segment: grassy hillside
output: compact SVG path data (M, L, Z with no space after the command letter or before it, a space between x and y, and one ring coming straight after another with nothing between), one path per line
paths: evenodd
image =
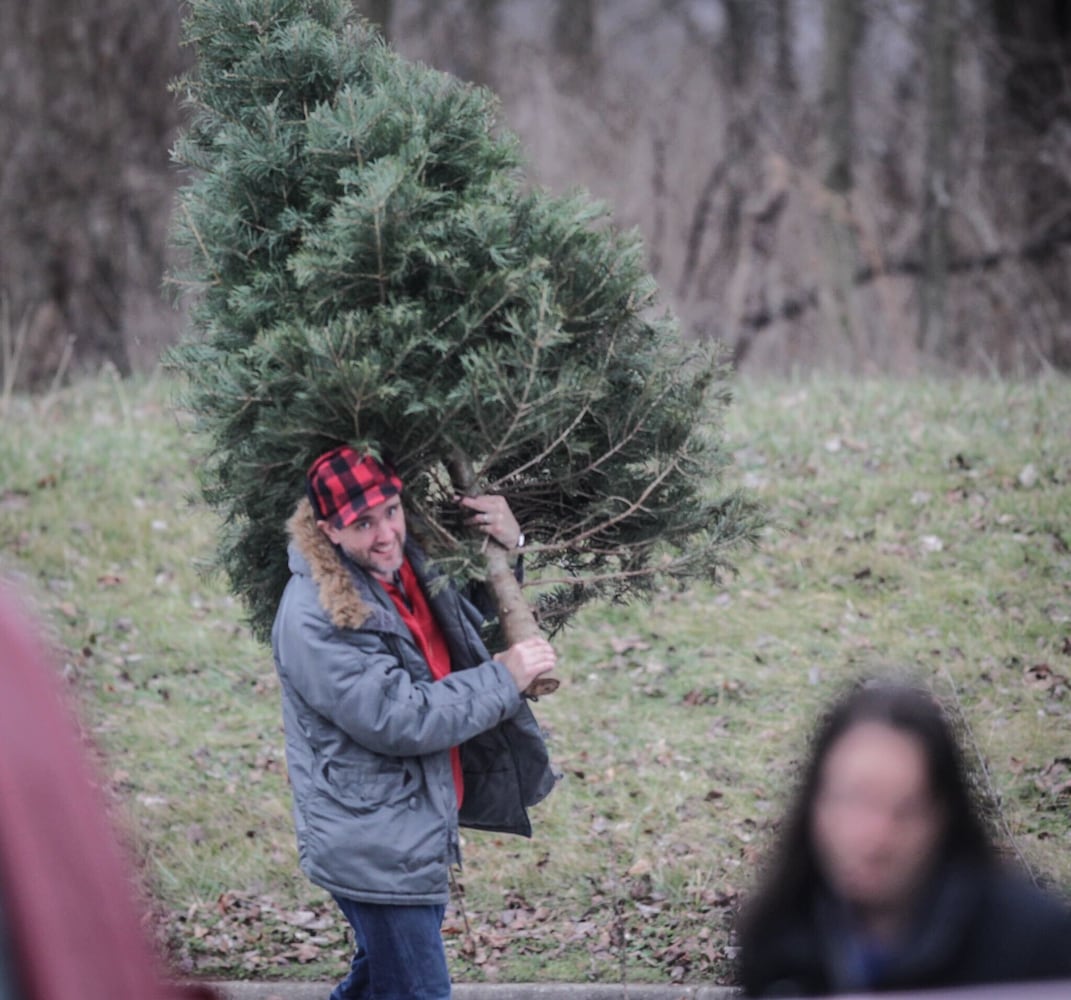
M532 841L468 833L465 866L445 927L456 979L723 980L728 971L730 919L782 809L815 716L846 680L884 669L906 670L933 688L958 719L1004 846L1039 877L1071 891L1071 770L1067 737L1071 703L1071 383L1054 379L1034 383L829 380L740 384L726 430L737 460L733 475L768 501L774 521L759 552L739 554L739 574L717 588L662 593L652 605L591 609L560 639L562 690L536 705L564 779L535 813ZM346 960L346 941L328 899L296 872L275 680L268 650L250 640L220 578L203 575L213 547L215 518L194 500L193 449L162 381L132 384L104 377L44 398L6 400L0 454L0 568L37 600L139 866L159 933L182 970L213 975L335 976Z

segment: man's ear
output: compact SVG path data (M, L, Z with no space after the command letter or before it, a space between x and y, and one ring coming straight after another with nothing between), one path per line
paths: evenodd
M337 530L327 520L317 520L316 523L317 528L330 540L332 544L337 544L337 540L336 536Z

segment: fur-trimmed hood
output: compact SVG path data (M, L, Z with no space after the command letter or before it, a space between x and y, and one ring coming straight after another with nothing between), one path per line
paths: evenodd
M335 546L317 526L311 504L307 498L302 498L287 523L287 531L290 539L289 568L292 573L309 576L317 584L321 606L336 626L342 628L360 628L372 614L372 610L355 584L353 577L341 558Z

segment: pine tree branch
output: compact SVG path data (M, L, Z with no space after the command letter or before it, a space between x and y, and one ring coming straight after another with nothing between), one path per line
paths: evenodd
M620 514L605 520L600 524L583 532L569 536L568 547L575 548L592 536L603 533L615 525L645 509L644 503L657 487L663 483L670 473L678 469L679 463L675 457L643 491L637 499L631 501L623 497L611 497L606 499L615 500L621 500L627 504L626 509ZM553 548L553 543L545 548Z

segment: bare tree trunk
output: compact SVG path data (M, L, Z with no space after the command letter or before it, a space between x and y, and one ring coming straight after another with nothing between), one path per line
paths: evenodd
M475 0L473 15L475 19L474 36L476 43L476 50L473 54L469 78L474 82L489 86L495 86L495 57L498 34L499 7L501 0Z
M996 44L992 62L992 112L985 119L994 154L986 166L1000 203L992 210L1000 229L1023 234L1031 241L1038 234L1065 229L1071 214L1071 142L1068 138L1069 68L1071 64L1071 4L1066 0L1026 3L1021 0L989 0L990 18ZM1005 356L1035 355L1045 358L1064 370L1071 370L1071 285L1067 278L1067 259L1056 259L1019 276L1025 291L1006 315L1014 318L1002 324L1000 347ZM1047 316L1041 320L1036 344L1025 341L1028 317Z
M822 93L822 115L824 139L822 176L824 185L830 190L840 194L847 194L853 187L852 166L854 138L853 117L853 83L855 59L860 30L860 20L856 0L825 0L825 50Z
M5 371L3 377L27 388L49 384L70 361L70 369L94 369L107 362L123 375L133 370L140 354L153 356L175 333L175 313L161 301L160 286L165 264L167 223L174 181L167 154L178 119L178 105L166 88L188 57L178 46L179 9L171 0L100 0L89 7L66 0L37 0L33 3L0 3L0 150L0 233L0 291L15 317L25 317L34 335L21 358L19 372Z
M860 352L852 312L852 274L855 265L856 251L850 213L850 197L853 187L852 167L854 139L853 114L853 90L855 59L860 33L860 17L856 0L825 0L825 49L822 96L822 179L831 197L824 214L825 254L829 286L829 298L834 324L856 361Z
M785 93L792 93L795 88L795 77L792 45L794 29L791 6L788 0L777 0L775 6L776 60L775 81L778 89Z
M507 550L492 540L484 548L488 588L492 596L506 645L510 646L525 639L537 637L541 634L534 615L525 598L513 570ZM454 487L463 495L474 496L478 490L471 461L467 455L456 452L446 464ZM525 693L534 698L554 692L561 682L551 675L543 675L535 680Z
M583 62L590 59L594 55L595 25L596 14L594 0L558 0L554 16L553 37L554 46L559 53L577 62Z
M738 89L744 86L750 73L755 53L756 19L756 12L753 0L725 0L724 4L727 22L729 79L732 87Z
M391 22L393 11L393 0L361 0L357 7L363 15L376 25L385 40L391 41Z
M926 143L923 208L923 270L919 290L919 320L918 345L925 354L945 358L949 353L946 313L949 255L948 229L951 141L955 119L953 18L955 11L955 0L930 0L927 10L926 71L928 97L926 112Z
M558 0L554 17L552 43L555 53L560 59L564 67L563 81L565 89L580 90L595 75L597 67L596 36L596 13L594 0Z

